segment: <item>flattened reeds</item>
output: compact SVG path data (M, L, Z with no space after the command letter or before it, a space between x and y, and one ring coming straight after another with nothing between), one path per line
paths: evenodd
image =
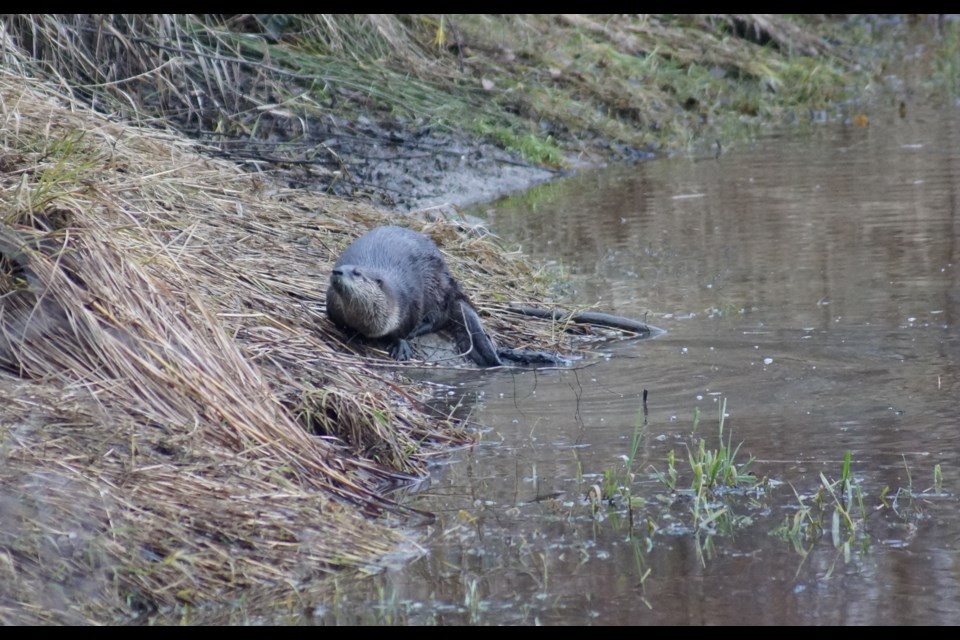
M114 123L6 71L0 78L2 141L0 184L0 282L3 286L0 399L0 623L102 621L177 602L216 603L251 586L281 585L296 592L311 579L338 567L362 568L394 549L404 536L361 515L396 508L379 495L386 483L422 473L427 459L449 444L465 441L455 425L423 413L423 393L341 350L340 336L321 314L327 274L339 249L354 236L353 225L383 223L382 214L359 206L274 186L229 164L205 158L179 137ZM521 269L491 252L493 269Z

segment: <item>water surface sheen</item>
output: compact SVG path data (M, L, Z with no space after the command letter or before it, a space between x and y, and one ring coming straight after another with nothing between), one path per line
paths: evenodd
M423 559L382 579L398 620L407 622L504 624L791 623L960 624L960 514L955 496L960 476L958 392L960 388L960 120L955 106L898 117L894 104L868 126L826 125L807 135L768 138L724 153L719 159L675 158L604 170L553 183L488 210L491 228L536 259L562 263L573 281L566 301L642 318L669 331L657 340L608 343L574 370L486 374L466 385L478 399L472 418L489 427L478 446L438 470L430 489L410 499L411 505L438 513ZM693 480L686 459L695 408L703 412L698 432L715 448L721 398L727 401L726 431L741 447L739 461L754 456L753 472L780 482L734 507L752 520L732 535L715 536L707 548L689 530L691 505L653 478L674 449L684 489ZM819 474L838 479L846 449L871 513L883 488L930 489L936 463L943 468L944 492L906 507L906 501L868 516L848 562L827 535L797 547L771 534L819 485ZM643 388L649 391L647 423L641 430L631 492L647 501L636 509L633 536L624 510L602 505L595 516L584 497L607 469L621 469L637 423Z

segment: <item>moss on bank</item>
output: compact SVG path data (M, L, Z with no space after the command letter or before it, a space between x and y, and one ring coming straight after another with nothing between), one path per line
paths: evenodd
M671 151L752 134L756 128L826 112L852 115L849 103L883 72L883 51L865 45L877 18L747 15L396 15L243 15L23 15L2 17L8 67L49 81L81 102L129 121L173 126L253 170L274 173L292 185L351 196L375 195L389 205L403 188L384 177L384 166L409 160L411 154L438 159L451 147L468 163L470 154L454 143L480 136L514 151L530 162L560 167L576 156L597 160L640 157L650 151ZM944 87L957 80L947 54L941 72ZM955 39L956 23L934 26ZM423 163L410 171L431 171Z

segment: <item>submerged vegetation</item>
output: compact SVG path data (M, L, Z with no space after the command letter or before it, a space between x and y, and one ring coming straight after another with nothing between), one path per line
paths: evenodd
M367 197L395 205L405 196L395 176L422 172L427 183L483 156L497 166L545 163L554 171L585 159L634 158L724 136L726 131L830 107L845 114L844 96L871 72L826 32L840 28L825 18L790 19L765 16L576 16L8 15L1 17L0 281L3 317L0 345L0 624L181 620L192 623L257 614L282 600L309 611L312 589L341 569L372 573L408 539L389 516L416 516L384 495L391 488L421 479L431 458L470 440L461 417L431 410L429 389L402 378L384 361L349 343L322 318L325 282L335 256L360 230L389 221L387 213L328 195ZM501 313L510 303L543 297L543 279L518 255L454 221L411 222L435 238L492 330L515 344L564 349L566 336L548 323L518 323ZM746 472L722 423L716 450L700 438L685 450L693 476L687 491L675 456L658 476L672 494L693 500L691 529L713 538L725 523L748 524L721 502L738 489L763 484ZM625 473L616 471L593 497L594 514L619 506L654 532L653 502L630 493L634 448ZM820 503L843 505L843 527L857 522L844 486L831 486ZM791 528L795 540L812 540L824 519L812 509ZM476 144L475 135L520 155L497 155ZM473 591L463 605L479 616L482 601Z
M574 491L542 491L536 467L517 471L526 488L488 487L499 483L481 466L466 470L455 483L441 487L426 502L438 510L431 557L418 559L407 575L377 576L371 586L328 597L316 611L325 623L347 621L368 624L416 624L553 623L590 618L591 598L619 598L615 605L639 608L624 620L658 620L648 596L652 593L664 609L663 597L685 597L672 590L677 571L692 585L727 574L731 566L742 568L735 558L755 555L781 566L768 575L793 574L799 589L814 583L827 590L829 580L866 571L877 561L876 545L894 544L913 535L925 520L929 524L956 496L943 492L941 470L934 466L931 487L914 488L908 467L905 486L895 488L877 483L875 469L860 469L849 450L837 460L810 461L823 470L798 474L785 468L782 461L757 460L739 453L752 443L734 444L725 403L718 398L716 419L701 420L696 409L689 429L663 438L640 411L623 454L610 467L584 469L575 448L576 477L543 478L544 487L573 486ZM770 554L768 545L765 540L787 552ZM535 487L537 498L525 501L522 496ZM525 597L513 592L516 583L521 582ZM761 466L767 475L759 476L750 471ZM745 588L732 578L733 589Z
M782 523L769 532L789 543L801 557L798 573L807 557L827 540L846 564L857 559L854 552L867 553L872 539L868 526L868 519L888 514L887 525L912 527L923 515L921 499L943 497L942 473L938 464L933 471L933 485L921 491L913 489L910 470L906 466L907 487L883 487L875 497L868 494L864 480L854 475L851 452L844 453L839 479L831 480L823 471L817 475L817 486L803 491L793 488L792 499L785 501L776 495L788 483L786 478L758 477L748 470L755 460L736 461L742 444L734 446L731 433L723 434L728 404L724 398L719 404L717 448L711 448L705 438L696 435L700 421L700 411L695 410L689 442L684 442L685 456L670 448L666 455L666 468L661 472L654 463L645 474L633 470L639 440L647 425L638 419L630 455L626 456L622 467L606 469L603 477L619 481L605 484L605 502L614 513L627 516L631 534L640 536L647 551L653 550L657 535L687 533L694 535L698 556L703 564L716 552L717 538L731 537L744 528L762 526L774 508L786 512ZM637 497L650 492L648 478L654 478L668 493L646 498ZM598 504L589 488L585 493L596 516ZM676 519L678 503L687 513L687 517ZM835 559L823 578L829 578L835 564ZM666 524L661 524L658 512L667 516Z

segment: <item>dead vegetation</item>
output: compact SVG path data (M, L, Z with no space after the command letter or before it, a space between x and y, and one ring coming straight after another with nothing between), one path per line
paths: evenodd
M776 78L756 59L753 41L793 42L816 53L829 53L822 41L789 34L778 17L719 18L708 36L685 34L686 25L579 17L525 17L490 27L477 17L8 15L0 18L0 212L0 327L0 568L0 624L145 620L160 607L227 605L239 598L251 609L255 592L300 599L322 577L339 568L368 569L405 539L401 533L365 515L396 512L383 489L421 475L429 458L467 440L458 421L430 411L425 390L395 376L384 360L359 358L323 317L324 288L333 258L358 232L387 220L381 212L289 186L356 194L373 184L365 154L391 140L401 149L440 153L427 130L465 128L517 144L530 158L548 159L557 142L574 151L601 135L632 146L643 142L636 123L660 127L675 109L662 82L594 82L576 59L561 67L549 49L536 52L530 33L574 25L592 67L617 66L629 56L650 63L653 48L684 64L701 54L746 76ZM440 222L426 225L493 331L515 347L558 348L566 343L545 324L512 321L501 309L534 296L537 280L523 261L482 237ZM499 68L510 79L503 91L492 90L487 74ZM714 47L707 41L729 37L737 43ZM502 35L523 50L508 49Z
M211 160L179 136L110 121L8 70L0 78L2 243L5 338L0 343L2 422L0 426L0 623L85 622L145 612L160 604L221 602L245 587L283 585L295 591L334 568L363 568L394 549L403 536L362 516L397 509L381 495L385 486L421 475L428 458L466 439L455 422L427 412L424 391L353 355L321 313L327 274L338 251L362 228L384 222L383 215L371 209L273 185L226 162ZM524 264L478 238L464 240L450 227L436 222L433 234L482 308L526 293L508 282L531 281ZM491 323L509 332L507 322Z
M790 18L772 15L310 15L294 14L177 15L35 14L0 17L5 64L20 73L43 77L85 105L136 123L171 125L205 143L211 151L243 163L249 170L276 174L290 185L341 195L374 197L387 205L402 200L407 186L390 168L430 173L432 164L446 165L463 132L492 140L532 162L563 166L569 156L634 158L654 149L683 149L708 133L710 142L751 118L771 123L830 104L849 86L850 52ZM815 15L802 20L811 25L829 22ZM483 159L502 164L510 159Z

